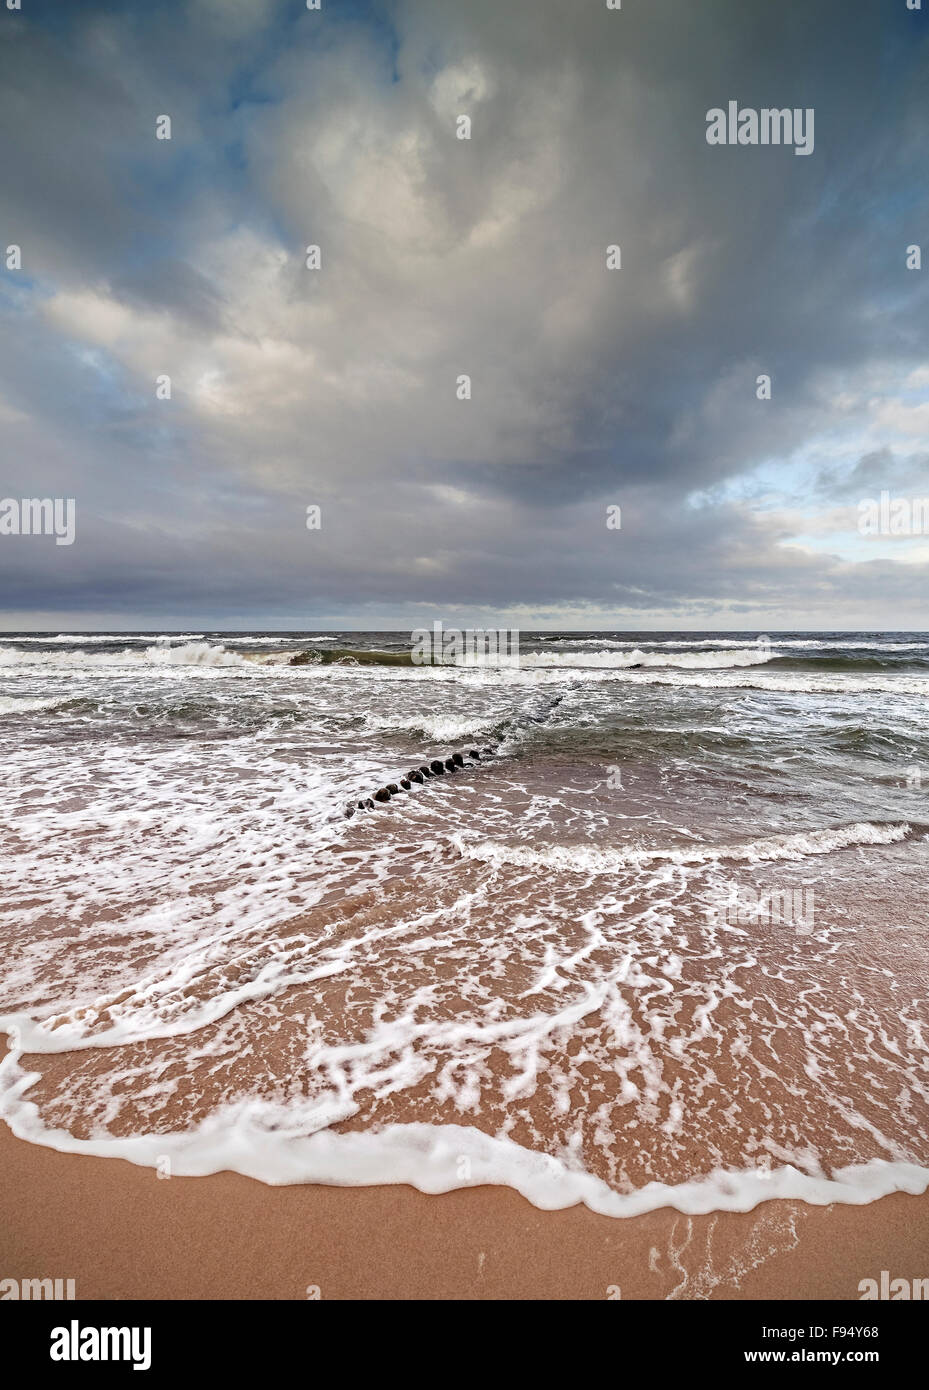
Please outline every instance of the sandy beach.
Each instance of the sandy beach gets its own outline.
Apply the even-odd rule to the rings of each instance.
[[[864,1207],[768,1202],[749,1212],[686,1217],[668,1208],[630,1219],[606,1219],[579,1207],[557,1212],[541,1212],[509,1189],[483,1187],[434,1197],[400,1186],[351,1189],[305,1185],[276,1188],[227,1172],[204,1178],[158,1179],[154,1171],[125,1162],[70,1155],[24,1143],[0,1125],[0,1278],[73,1278],[78,1299],[307,1299],[308,1295],[328,1299],[532,1299],[581,1300],[622,1299],[859,1299],[858,1281],[887,1271],[909,1279],[925,1274],[929,1235],[929,1198],[895,1194]]]

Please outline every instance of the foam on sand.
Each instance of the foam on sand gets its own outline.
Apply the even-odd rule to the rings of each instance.
[[[293,1113],[257,1103],[221,1110],[195,1130],[185,1133],[77,1140],[65,1131],[44,1128],[35,1107],[22,1096],[34,1078],[20,1071],[11,1053],[0,1066],[0,1116],[19,1138],[64,1152],[125,1159],[141,1166],[157,1167],[167,1161],[174,1176],[200,1176],[230,1170],[272,1185],[311,1183],[341,1186],[406,1184],[430,1195],[483,1185],[510,1186],[540,1210],[559,1210],[581,1204],[606,1217],[631,1217],[668,1206],[691,1216],[716,1211],[747,1212],[765,1200],[791,1198],[819,1206],[837,1202],[860,1206],[895,1191],[921,1195],[929,1186],[929,1169],[911,1163],[877,1160],[836,1170],[830,1176],[805,1173],[790,1165],[771,1170],[719,1171],[676,1185],[653,1182],[631,1193],[618,1193],[601,1180],[554,1157],[529,1150],[506,1137],[494,1137],[468,1125],[390,1124],[375,1130],[341,1133],[326,1129],[300,1134]]]

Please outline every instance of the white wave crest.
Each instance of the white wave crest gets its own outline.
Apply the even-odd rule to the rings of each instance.
[[[128,648],[122,651],[106,653],[76,651],[62,652],[21,651],[8,647],[0,647],[0,667],[94,668],[107,667],[119,668],[145,666],[152,667],[198,666],[202,667],[243,666],[247,659],[238,653],[202,641],[189,643],[179,647],[164,645],[151,646],[141,651]]]
[[[738,650],[698,652],[645,652],[637,647],[628,653],[602,649],[595,652],[571,653],[543,652],[522,652],[519,665],[531,667],[594,667],[622,669],[633,667],[673,667],[691,669],[741,667],[763,664],[772,659],[772,650],[755,647],[750,650]]]
[[[58,696],[43,698],[0,696],[0,715],[26,713],[41,710],[52,709],[67,702],[72,697],[59,695]]]
[[[885,824],[859,822],[848,826],[771,836],[740,844],[650,849],[598,849],[588,846],[550,846],[536,850],[525,846],[511,846],[495,841],[468,841],[457,835],[454,844],[466,858],[490,863],[598,875],[606,875],[652,863],[696,865],[722,860],[755,863],[797,859],[808,855],[825,854],[853,846],[884,845],[902,841],[912,832],[909,824]]]
[[[401,732],[422,733],[428,739],[444,743],[451,743],[465,739],[482,737],[493,728],[494,720],[443,714],[417,714],[409,717],[397,716],[386,716],[368,713],[365,721],[370,728],[387,732]]]

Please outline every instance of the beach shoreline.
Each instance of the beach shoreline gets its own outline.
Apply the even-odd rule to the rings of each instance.
[[[0,711],[11,734],[0,1026],[12,1038],[0,1109],[22,1140],[0,1124],[0,1280],[73,1280],[79,1298],[345,1299],[859,1299],[862,1281],[925,1279],[929,1228],[927,1177],[925,891],[929,838],[919,760],[929,758],[923,706],[929,672],[929,636],[750,635],[609,633],[527,637],[521,670],[410,669],[409,633],[330,634],[330,654],[379,658],[287,665],[280,659],[308,649],[307,636],[254,633],[9,638]]]
[[[789,1200],[767,1202],[746,1213],[719,1212],[690,1218],[668,1208],[629,1218],[600,1217],[582,1206],[545,1213],[508,1188],[480,1187],[429,1197],[406,1186],[344,1187],[305,1185],[274,1187],[228,1172],[197,1178],[159,1178],[155,1170],[120,1160],[66,1154],[24,1142],[0,1126],[0,1279],[72,1278],[77,1299],[171,1299],[497,1300],[700,1299],[859,1300],[858,1282],[889,1270],[891,1277],[921,1278],[929,1249],[929,1195],[893,1194],[863,1207],[815,1207]]]

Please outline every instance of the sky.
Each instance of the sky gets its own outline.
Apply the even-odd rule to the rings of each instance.
[[[433,623],[600,629],[928,629],[929,534],[860,534],[863,500],[929,497],[929,11],[900,0],[824,0],[791,6],[754,0],[569,0],[326,0],[313,12],[300,0],[25,0],[0,16],[0,498],[74,498],[74,544],[46,535],[0,534],[0,627],[6,630],[415,628]],[[740,107],[814,110],[814,147],[708,144],[708,111]],[[171,139],[155,137],[161,116],[170,116]],[[307,267],[307,246],[320,247],[319,269]]]

